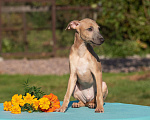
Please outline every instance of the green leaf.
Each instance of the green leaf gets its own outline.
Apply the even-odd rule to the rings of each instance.
[[[45,95],[45,94],[42,90],[41,92],[41,87],[37,87],[35,86],[29,87],[29,83],[28,85],[29,81],[29,79],[28,77],[27,81],[25,81],[23,85],[24,87],[24,91],[25,91],[24,95],[25,97],[27,92],[28,93],[35,96],[35,98],[39,99]]]

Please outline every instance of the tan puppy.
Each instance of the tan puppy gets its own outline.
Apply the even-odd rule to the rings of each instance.
[[[107,86],[105,82],[102,82],[102,73],[101,64],[99,59],[95,52],[90,44],[99,45],[101,45],[104,41],[104,40],[99,31],[99,27],[95,21],[85,18],[87,19],[80,20],[82,21],[75,20],[69,23],[66,29],[75,29],[76,31],[75,35],[74,44],[72,45],[69,57],[70,65],[70,77],[68,82],[68,86],[66,94],[64,98],[63,104],[60,108],[55,111],[58,112],[65,112],[68,106],[69,101],[72,94],[77,100],[78,98],[79,102],[78,103],[74,103],[73,102],[72,107],[76,108],[77,107],[87,106],[90,108],[95,108],[96,106],[95,112],[100,112],[98,113],[104,112],[103,104],[103,100],[107,97],[108,91]]]

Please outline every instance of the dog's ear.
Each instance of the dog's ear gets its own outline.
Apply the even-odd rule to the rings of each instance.
[[[75,21],[71,21],[68,25],[65,30],[70,29],[77,29],[78,28],[80,24],[78,20],[73,20]]]

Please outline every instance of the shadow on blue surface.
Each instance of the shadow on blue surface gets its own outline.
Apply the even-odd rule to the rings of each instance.
[[[68,105],[67,111],[68,109],[69,108],[73,106],[71,105],[75,102],[78,103],[80,101],[77,100],[75,101],[70,101]],[[104,102],[103,107],[105,104]]]
[[[74,102],[78,103],[80,101],[70,101],[68,105],[68,108],[72,107],[72,105]]]
[[[66,109],[66,113],[71,106],[72,108],[72,104],[75,102],[78,103],[80,101],[70,101],[68,105],[68,108]],[[64,102],[61,102],[61,106],[62,104]]]

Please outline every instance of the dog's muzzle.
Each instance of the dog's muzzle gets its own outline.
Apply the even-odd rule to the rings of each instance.
[[[91,41],[89,42],[95,45],[100,45],[104,42],[104,38],[100,38],[93,41]]]

